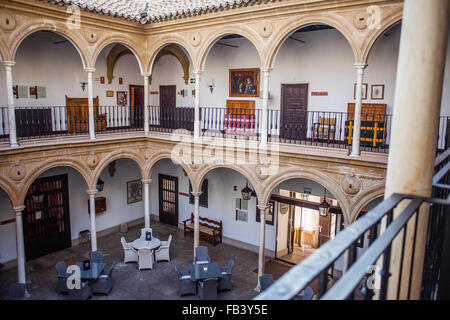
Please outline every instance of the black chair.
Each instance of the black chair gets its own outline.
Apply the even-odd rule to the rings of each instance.
[[[232,288],[231,280],[232,270],[234,266],[234,260],[230,259],[227,267],[222,267],[221,269],[222,273],[222,277],[218,279],[218,291],[227,290],[231,290]]]
[[[13,284],[9,284],[8,293],[8,297],[7,295],[6,300],[28,300],[30,296],[26,296],[26,288],[25,284],[21,283],[11,283]]]
[[[259,277],[259,281],[261,292],[265,290],[272,285],[274,281],[273,280],[273,275],[271,274],[263,274],[263,275]]]
[[[189,294],[196,294],[196,282],[192,279],[190,274],[189,271],[180,271],[180,270],[176,264],[175,266],[175,271],[177,272],[178,278],[180,285],[180,296],[186,295]]]
[[[200,281],[199,288],[199,295],[201,300],[217,300],[218,283],[218,279],[216,278],[209,278],[202,281]]]
[[[67,279],[71,274],[67,274],[67,266],[65,262],[63,261],[59,261],[55,266],[55,267],[57,274],[58,279],[57,290],[58,293],[69,293],[69,290],[67,286]]]
[[[103,259],[103,255],[101,251],[93,251],[92,253],[91,251],[90,257],[91,263],[101,263],[103,262],[102,257]]]
[[[195,248],[195,253],[194,264],[201,263],[207,263],[211,261],[210,257],[208,255],[208,248],[204,246],[200,246]]]
[[[106,269],[100,274],[99,278],[92,282],[92,290],[93,294],[100,293],[108,295],[111,291],[113,287],[113,277],[112,279],[113,264],[110,268]]]
[[[79,289],[75,288],[70,290],[69,291],[68,299],[73,300],[85,300],[90,299],[88,298],[92,296],[92,288],[89,282],[80,282],[81,286]]]

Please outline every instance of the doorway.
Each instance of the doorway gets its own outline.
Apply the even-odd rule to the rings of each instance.
[[[176,85],[169,85],[167,86],[160,86],[160,105],[161,111],[160,113],[161,117],[160,122],[164,129],[165,128],[174,129],[174,117],[176,105]]]
[[[160,174],[159,175],[159,217],[160,221],[174,226],[178,226],[178,178],[176,177]]]
[[[129,85],[130,95],[130,123],[132,128],[144,128],[144,86],[140,85]]]
[[[282,139],[299,140],[306,140],[307,134],[307,123],[308,119],[307,115],[308,103],[308,84],[281,84],[281,130],[280,134]]]
[[[23,225],[24,239],[26,262],[50,253],[71,247],[71,238],[68,185],[68,174],[60,175],[36,179],[28,191],[24,202],[26,207],[23,214]]]

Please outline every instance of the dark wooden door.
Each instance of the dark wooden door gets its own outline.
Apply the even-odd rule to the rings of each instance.
[[[160,221],[171,225],[178,226],[178,178],[170,176],[159,174],[159,217]]]
[[[144,128],[144,86],[130,85],[130,107],[131,105],[130,112],[131,126],[134,128]]]
[[[293,140],[306,140],[307,127],[308,91],[308,84],[282,84],[281,87],[281,138]]]
[[[164,128],[176,129],[175,126],[175,121],[176,95],[176,86],[160,86],[160,105],[161,111],[160,115],[161,126]]]
[[[319,215],[319,246],[323,245],[323,244],[329,240],[330,240],[331,228],[331,214],[328,214],[326,217]]]
[[[68,174],[36,179],[28,191],[25,200],[26,207],[23,214],[23,224],[25,251],[26,260],[28,261],[56,251],[71,247],[70,215],[69,208],[68,179]],[[31,195],[37,190],[44,194],[44,198],[42,203],[35,203]]]

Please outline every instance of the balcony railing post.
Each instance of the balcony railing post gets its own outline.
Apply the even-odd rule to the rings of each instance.
[[[14,100],[12,88],[13,88],[12,73],[12,68],[16,63],[12,61],[4,61],[3,64],[5,66],[6,74],[6,88],[8,104],[8,121],[9,129],[10,147],[19,147],[17,140],[15,115]]]

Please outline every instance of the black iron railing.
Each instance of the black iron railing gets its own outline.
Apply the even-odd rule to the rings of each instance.
[[[402,278],[403,263],[410,263],[409,270],[409,283],[408,292],[403,296],[410,299],[412,275],[419,209],[426,203],[431,203],[430,215],[431,229],[436,228],[436,222],[448,212],[450,164],[448,163],[436,172],[433,182],[433,198],[427,199],[411,196],[394,194],[355,222],[336,235],[334,239],[327,242],[310,256],[290,270],[270,287],[255,298],[259,300],[284,299],[295,299],[307,286],[316,287],[316,294],[319,299],[386,299],[388,281],[393,281],[390,273],[390,258],[392,243],[396,238],[402,244],[401,259],[396,262],[400,264],[400,274],[395,278],[399,280],[395,285],[394,299],[400,297],[400,282]],[[438,229],[439,237],[428,236],[428,245],[425,253],[426,257],[424,268],[422,298],[429,299],[435,297],[430,292],[436,290],[437,278],[440,266],[438,262],[444,236],[446,230]],[[343,275],[336,279],[330,276],[330,271],[339,259],[344,259]],[[413,241],[413,248],[412,253],[405,250],[405,232]],[[363,252],[358,252],[358,245],[367,238],[368,245]],[[397,208],[405,208],[394,218],[393,212]],[[405,231],[409,224],[413,224],[414,228]],[[445,157],[448,161],[449,151]]]
[[[181,132],[192,135],[194,128],[194,108],[190,107],[164,108],[159,107],[161,106],[149,106],[149,131],[164,132],[170,133],[176,131],[181,133]]]

